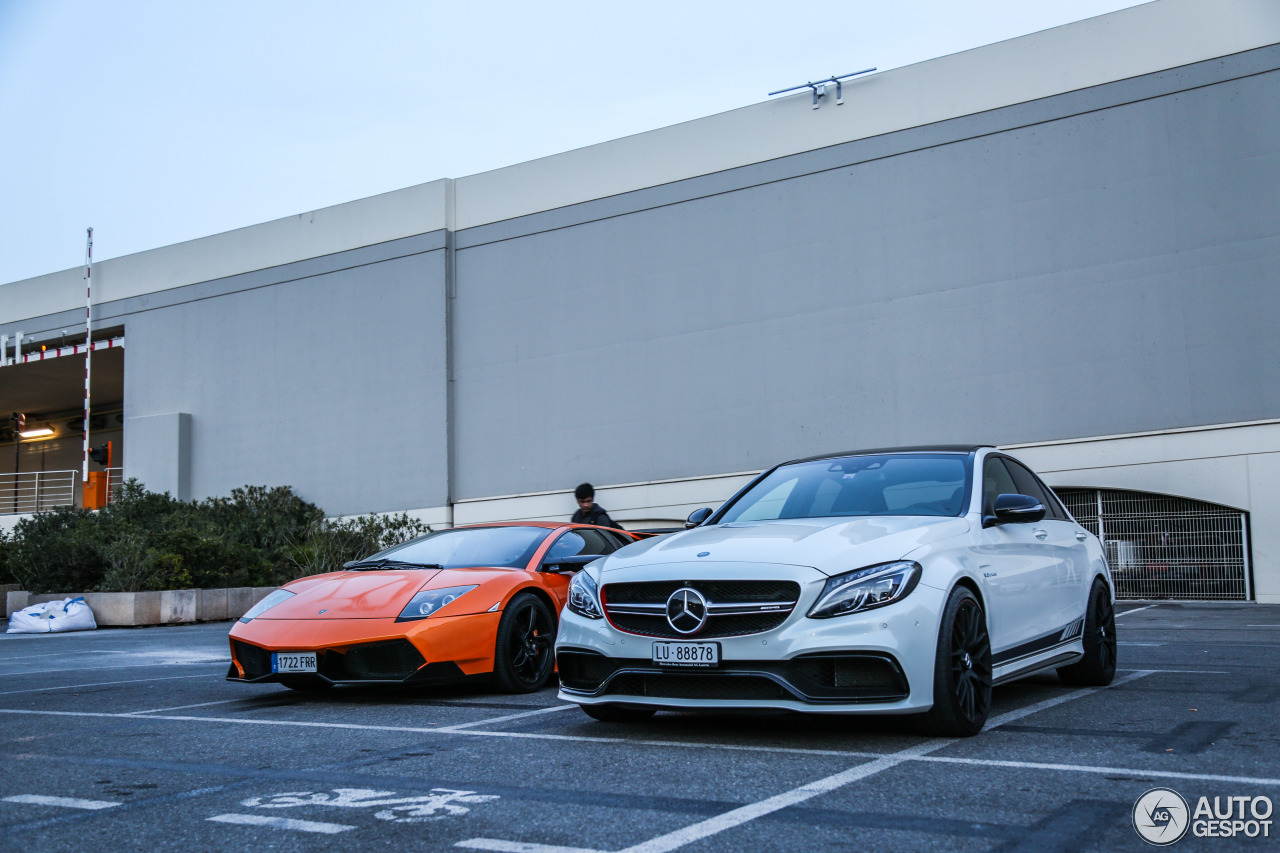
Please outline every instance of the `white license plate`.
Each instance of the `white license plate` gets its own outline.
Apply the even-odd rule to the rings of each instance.
[[[317,669],[317,652],[278,652],[272,653],[272,673],[315,673]]]
[[[664,666],[714,667],[720,663],[720,648],[718,643],[694,642],[653,642],[652,647],[652,663]]]

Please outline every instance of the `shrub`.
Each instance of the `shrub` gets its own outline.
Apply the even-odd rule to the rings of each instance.
[[[394,515],[368,515],[332,521],[322,519],[312,525],[301,540],[296,542],[290,553],[290,561],[299,576],[340,570],[344,562],[362,558],[431,531],[427,525],[402,513]]]
[[[12,541],[7,548],[9,572],[22,587],[33,592],[91,590],[97,588],[104,571],[103,543],[97,515],[93,512],[73,507],[60,507],[52,511],[36,514],[19,522],[14,529]]]
[[[407,516],[365,516],[326,522],[321,508],[300,498],[288,487],[247,486],[233,490],[229,496],[188,503],[145,490],[135,479],[123,484],[117,498],[98,512],[66,507],[21,520],[10,536],[0,535],[0,579],[7,573],[30,592],[135,591],[163,589],[278,585],[300,575],[340,569],[342,562],[362,557],[430,529]]]

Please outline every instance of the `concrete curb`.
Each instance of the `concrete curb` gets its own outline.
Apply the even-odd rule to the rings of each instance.
[[[4,584],[0,586],[0,600],[5,602],[2,616],[7,619],[10,612],[12,612],[12,608],[7,606],[7,597],[9,593],[20,591],[20,585],[16,584]]]
[[[259,588],[228,588],[205,590],[168,590],[164,591],[34,594],[19,590],[8,590],[5,596],[6,615],[31,605],[73,597],[82,597],[91,609],[99,627],[131,627],[229,620],[238,618],[277,587]]]

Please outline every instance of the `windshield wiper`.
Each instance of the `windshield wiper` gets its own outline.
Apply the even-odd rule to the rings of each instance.
[[[428,563],[410,562],[391,559],[380,559],[376,560],[358,560],[345,563],[342,568],[359,571],[375,570],[387,568],[430,569],[443,570],[444,566],[437,563]]]

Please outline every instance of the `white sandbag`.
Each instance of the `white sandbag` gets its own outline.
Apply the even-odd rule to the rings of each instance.
[[[82,597],[76,597],[28,606],[22,610],[10,614],[9,623],[6,633],[42,633],[75,631],[96,629],[97,625],[91,610]]]
[[[82,597],[68,598],[61,602],[50,602],[49,605],[62,604],[49,616],[51,632],[63,632],[89,630],[97,629],[96,621],[91,609]]]
[[[6,633],[46,633],[50,631],[49,624],[50,620],[44,616],[45,604],[35,604],[10,614]]]

